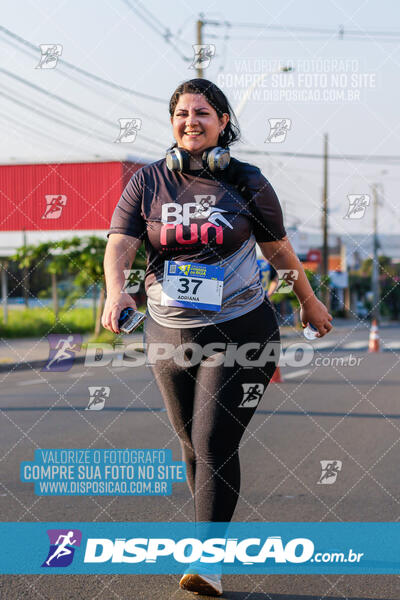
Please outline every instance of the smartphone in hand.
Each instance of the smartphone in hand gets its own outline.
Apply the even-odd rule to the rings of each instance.
[[[122,333],[130,334],[143,322],[147,315],[135,310],[131,307],[128,307],[122,310],[118,322],[118,327]]]

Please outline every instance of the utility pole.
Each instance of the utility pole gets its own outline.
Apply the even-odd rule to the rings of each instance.
[[[348,279],[347,253],[346,245],[343,243],[343,239],[341,236],[339,239],[340,251],[340,255],[341,271],[346,274],[347,279]],[[346,317],[351,317],[351,305],[350,288],[347,280],[347,285],[343,290],[343,305]]]
[[[29,278],[30,280],[30,275],[28,267],[24,267],[23,270],[23,277],[22,286],[24,302],[26,308],[29,308],[29,289],[30,283]],[[24,250],[26,250],[27,242],[27,238],[26,231],[27,230],[23,229],[23,244]]]
[[[202,29],[204,25],[203,16],[201,13],[199,16],[200,17],[197,21],[196,27],[197,31],[197,44],[199,45],[203,45],[203,40]],[[196,69],[197,74],[197,78],[203,78],[203,69],[199,66],[197,66]]]
[[[380,296],[379,291],[379,260],[378,253],[379,245],[377,229],[378,231],[378,206],[379,202],[378,189],[377,183],[372,185],[373,203],[373,251],[372,274],[373,307],[371,313],[371,317],[376,319],[379,321],[380,312],[379,307]]]
[[[324,134],[324,160],[323,183],[323,191],[322,220],[323,238],[322,253],[321,276],[323,281],[322,290],[322,300],[329,311],[330,301],[330,290],[327,281],[329,273],[328,268],[329,263],[328,256],[329,251],[328,244],[328,134]]]
[[[1,265],[1,293],[2,297],[3,315],[3,323],[7,326],[8,320],[8,290],[7,271],[8,263],[5,259]]]

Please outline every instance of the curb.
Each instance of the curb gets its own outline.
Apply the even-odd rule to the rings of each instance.
[[[4,363],[0,364],[0,372],[11,372],[27,370],[41,370],[45,366],[49,359],[41,359],[32,361],[13,363]],[[79,364],[85,362],[85,356],[79,356],[74,358],[74,364]]]

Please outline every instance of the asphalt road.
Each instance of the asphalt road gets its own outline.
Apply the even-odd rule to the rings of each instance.
[[[397,521],[400,517],[399,477],[400,407],[398,400],[400,327],[381,330],[383,352],[369,355],[366,350],[367,330],[337,331],[314,345],[320,347],[305,366],[281,368],[285,382],[270,384],[242,441],[241,450],[242,484],[241,495],[235,514],[235,521]],[[3,521],[177,521],[194,520],[192,501],[185,483],[174,484],[172,497],[35,497],[32,484],[19,482],[19,465],[22,460],[33,460],[35,448],[171,448],[175,460],[180,460],[179,443],[169,423],[159,392],[147,367],[87,367],[79,363],[66,373],[47,373],[31,370],[1,373],[0,508]],[[1,599],[45,599],[148,600],[158,599],[179,600],[192,597],[189,593],[178,590],[178,575],[138,576],[31,575],[27,576],[2,576],[0,586]],[[292,575],[224,576],[224,598],[239,600],[356,599],[360,598],[400,599],[400,575],[296,576]],[[102,411],[84,410],[89,400],[88,386],[110,386],[110,396]],[[319,485],[322,460],[342,460],[342,468],[334,485]],[[284,339],[284,348],[304,338]],[[359,361],[348,361],[350,354]]]

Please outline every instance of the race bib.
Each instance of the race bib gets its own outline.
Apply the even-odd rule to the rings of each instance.
[[[174,306],[216,311],[220,311],[221,307],[223,284],[224,269],[218,266],[195,263],[176,261],[165,261],[164,266],[164,273],[161,298],[161,305],[166,306]]]

